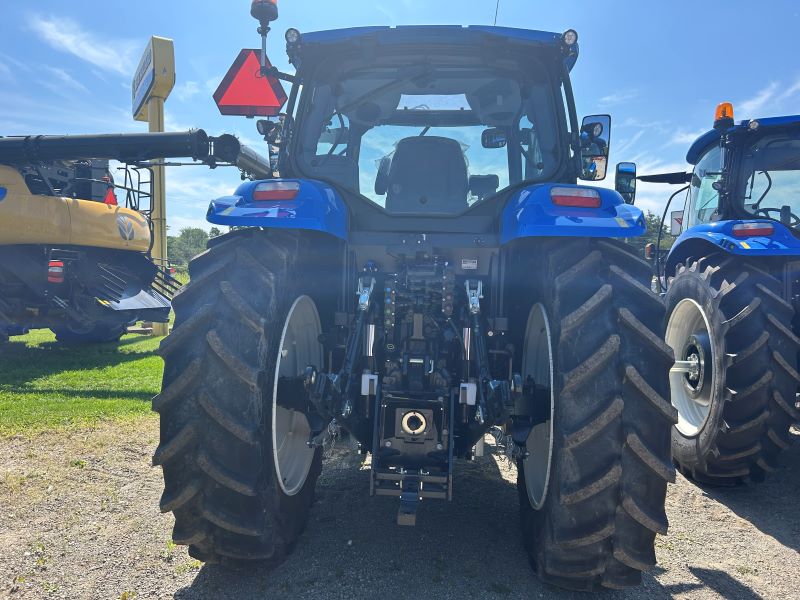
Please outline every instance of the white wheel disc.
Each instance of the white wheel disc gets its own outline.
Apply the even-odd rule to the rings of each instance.
[[[321,331],[320,319],[314,302],[307,296],[301,296],[295,301],[288,314],[282,333],[275,371],[272,410],[272,426],[273,456],[278,480],[284,493],[289,496],[297,494],[302,488],[307,478],[314,458],[315,450],[307,445],[310,433],[310,429],[306,416],[301,412],[282,406],[281,399],[278,395],[278,382],[280,377],[293,377],[302,376],[309,365],[322,367],[323,353],[319,338]]]
[[[543,305],[537,304],[531,310],[527,324],[522,363],[522,377],[524,382],[529,376],[539,385],[549,385],[550,392],[549,420],[534,427],[528,437],[526,444],[529,457],[523,460],[523,466],[528,498],[534,509],[538,510],[542,508],[545,502],[549,486],[553,449],[554,380],[554,374],[551,332],[549,320]]]
[[[717,350],[714,344],[714,338],[710,334],[710,322],[702,307],[695,300],[687,298],[677,303],[670,316],[666,330],[665,341],[674,351],[676,360],[686,360],[692,356],[697,357],[696,353],[692,355],[692,349],[689,345],[690,339],[697,334],[708,335],[711,346],[711,355],[705,357],[700,366],[702,370],[713,369]],[[671,402],[678,412],[678,422],[676,427],[681,434],[688,437],[696,436],[703,428],[711,412],[712,402],[707,394],[702,397],[697,394],[685,372],[675,369],[670,372],[670,382]],[[710,393],[715,393],[712,386]]]

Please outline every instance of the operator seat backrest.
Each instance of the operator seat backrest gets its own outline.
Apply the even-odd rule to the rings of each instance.
[[[468,172],[466,160],[460,143],[450,138],[417,136],[401,140],[397,145],[392,161],[388,177],[386,210],[395,213],[456,213],[468,209]]]

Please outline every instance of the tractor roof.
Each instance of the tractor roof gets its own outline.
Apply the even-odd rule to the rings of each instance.
[[[563,49],[565,64],[571,70],[577,60],[578,52],[578,43],[568,49],[563,42],[563,34],[515,28],[484,26],[400,26],[396,27],[374,26],[303,33],[298,51],[302,57],[304,49],[330,49],[350,45],[354,43],[367,43],[385,47],[406,45],[417,46],[426,44],[441,45],[477,45],[482,42],[497,42],[513,44],[521,47]]]
[[[697,163],[705,149],[720,140],[721,134],[720,130],[711,130],[700,137],[693,143],[688,152],[686,158],[687,162],[693,165]],[[800,115],[785,116],[756,119],[759,124],[759,131],[763,128],[768,128],[778,130],[785,128],[800,126]],[[729,132],[743,131],[749,128],[750,120],[744,120],[730,128]]]

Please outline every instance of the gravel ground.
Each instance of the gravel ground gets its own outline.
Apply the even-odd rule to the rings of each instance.
[[[157,420],[148,418],[121,425],[106,424],[92,430],[0,440],[0,598],[183,599],[209,598],[587,598],[541,585],[530,571],[518,537],[517,497],[512,466],[491,456],[458,466],[454,503],[430,501],[423,506],[415,529],[395,527],[396,502],[368,497],[368,475],[358,455],[340,450],[326,463],[309,526],[292,557],[275,573],[241,573],[213,566],[203,567],[168,541],[173,518],[158,512],[161,472],[150,467],[150,457],[158,436]],[[669,490],[668,507],[671,525],[670,534],[657,540],[658,566],[646,576],[642,588],[622,593],[604,593],[603,598],[800,598],[800,443],[796,443],[784,458],[787,466],[762,485],[723,489],[699,488],[682,478]]]

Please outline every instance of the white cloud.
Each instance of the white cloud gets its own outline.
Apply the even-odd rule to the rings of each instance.
[[[134,60],[137,44],[131,41],[114,38],[102,39],[91,33],[82,29],[80,25],[70,18],[58,17],[46,17],[39,15],[33,15],[29,20],[29,26],[41,39],[57,50],[71,54],[103,70],[127,76],[133,77],[133,71],[135,67]]]
[[[627,90],[625,91],[621,91],[602,97],[598,101],[598,105],[605,107],[617,105],[625,103],[636,98],[639,94],[638,90]]]
[[[753,118],[765,116],[761,112],[774,101],[779,85],[777,82],[771,82],[768,86],[764,88],[751,98],[738,103],[738,107],[744,117]]]
[[[175,86],[172,95],[182,102],[188,101],[195,96],[200,93],[200,84],[195,81],[186,81]]]
[[[788,99],[796,94],[800,93],[800,78],[799,78],[777,98],[781,102]]]
[[[689,146],[707,131],[703,129],[694,132],[681,129],[674,133],[673,137],[670,139],[669,144],[674,145]]]
[[[207,91],[213,94],[217,89],[220,85],[225,75],[220,75],[206,80],[204,84]]]
[[[375,5],[375,9],[387,19],[390,24],[395,24],[397,21],[397,14],[386,6],[381,4]]]
[[[48,80],[48,82],[54,85],[81,91],[88,92],[88,89],[81,83],[74,78],[70,73],[63,69],[48,66],[44,66],[43,69],[51,76]]]
[[[191,129],[196,129],[196,126],[192,126],[188,124],[177,121],[175,119],[171,112],[167,109],[165,112],[165,131],[170,132],[180,132],[187,131]]]
[[[7,54],[0,52],[0,59],[4,62],[6,67],[12,67],[17,70],[25,72],[29,72],[32,71],[31,67],[26,64]]]
[[[130,112],[118,107],[91,100],[87,102],[78,103],[54,102],[41,94],[21,94],[0,90],[0,104],[3,108],[1,117],[9,123],[16,125],[12,128],[4,128],[3,135],[57,134],[80,133],[142,131],[142,125],[134,122],[131,117]]]
[[[643,129],[637,132],[631,137],[621,140],[613,149],[616,156],[625,156],[638,142],[642,138],[647,131]]]

